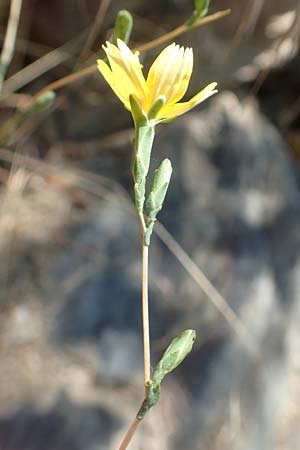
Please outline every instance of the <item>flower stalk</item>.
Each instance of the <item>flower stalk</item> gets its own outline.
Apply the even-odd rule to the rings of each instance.
[[[211,83],[186,102],[180,102],[188,87],[193,67],[193,49],[180,47],[174,43],[165,48],[156,59],[150,68],[147,78],[143,74],[138,52],[133,53],[122,40],[117,39],[117,46],[108,42],[103,47],[106,54],[108,63],[103,60],[98,60],[98,69],[126,109],[131,112],[135,127],[135,135],[131,169],[134,185],[134,197],[137,213],[140,221],[142,253],[142,317],[144,360],[144,378],[145,396],[137,415],[124,437],[119,450],[126,449],[138,425],[150,409],[158,403],[160,395],[161,384],[165,376],[176,368],[191,351],[195,338],[195,330],[186,330],[173,340],[165,352],[151,375],[150,333],[149,320],[148,287],[148,270],[149,248],[152,234],[157,215],[163,206],[172,174],[172,166],[169,159],[165,159],[154,172],[151,181],[147,184],[156,125],[168,122],[183,114],[217,92],[215,83]]]
[[[145,397],[147,394],[146,388],[151,376],[151,364],[150,341],[149,318],[148,292],[148,271],[149,251],[149,247],[143,244],[142,247],[142,319],[143,337],[144,359],[144,375]],[[142,235],[142,242],[144,239],[144,235]]]

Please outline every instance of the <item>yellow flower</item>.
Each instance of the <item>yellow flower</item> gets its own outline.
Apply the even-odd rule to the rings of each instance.
[[[207,86],[187,102],[177,103],[186,93],[192,72],[193,66],[193,51],[190,47],[185,49],[174,43],[165,48],[155,60],[150,69],[146,80],[143,74],[138,52],[133,53],[122,40],[118,40],[116,46],[108,42],[103,47],[108,59],[109,65],[101,59],[97,61],[99,70],[105,79],[117,96],[123,103],[126,109],[131,110],[129,96],[133,95],[143,112],[147,115],[151,108],[161,96],[164,100],[164,104],[158,112],[156,116],[156,120],[172,119],[188,111],[218,91],[215,88],[218,83],[212,83]]]

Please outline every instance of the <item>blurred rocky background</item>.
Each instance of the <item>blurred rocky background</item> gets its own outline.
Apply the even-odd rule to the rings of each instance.
[[[212,0],[210,12],[232,8],[228,17],[182,35],[176,42],[194,47],[195,66],[189,95],[211,81],[218,81],[220,93],[189,114],[159,128],[154,149],[154,166],[166,155],[173,161],[174,173],[161,220],[150,251],[150,289],[153,365],[171,338],[185,328],[196,328],[198,337],[193,353],[164,383],[160,404],[147,415],[130,446],[131,450],[300,450],[300,230],[299,160],[300,156],[300,60],[299,56],[300,10],[297,0]],[[143,394],[143,361],[141,337],[139,226],[131,202],[132,186],[130,172],[132,120],[96,72],[58,90],[56,101],[49,109],[24,121],[0,148],[1,213],[0,218],[0,450],[115,450],[136,412]],[[182,24],[193,12],[192,0],[141,1],[51,0],[28,0],[22,4],[14,56],[2,88],[0,119],[1,128],[39,89],[56,80],[94,63],[101,53],[100,46],[111,35],[117,11],[127,8],[135,15],[131,46],[142,44]],[[7,27],[10,0],[0,1],[0,38],[3,43]],[[155,48],[142,55],[145,69],[161,48]],[[217,293],[206,284],[203,272],[232,309],[230,314]]]

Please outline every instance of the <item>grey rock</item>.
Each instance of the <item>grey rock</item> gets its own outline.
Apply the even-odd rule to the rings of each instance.
[[[133,450],[142,447],[173,450],[219,449],[260,450],[279,449],[282,435],[289,435],[290,450],[297,450],[297,429],[290,424],[283,430],[280,416],[292,414],[292,397],[288,388],[297,376],[295,357],[299,333],[299,234],[300,212],[299,191],[296,174],[281,136],[260,112],[255,102],[241,104],[232,93],[224,93],[215,98],[205,110],[195,112],[159,129],[155,140],[152,171],[165,156],[172,160],[174,171],[164,208],[158,217],[225,298],[242,322],[257,353],[253,355],[235,333],[230,325],[157,237],[153,237],[150,253],[150,311],[152,346],[152,366],[158,360],[169,340],[185,328],[196,328],[198,339],[194,351],[178,369],[164,381],[160,405],[147,418],[132,445]],[[2,326],[3,353],[1,362],[8,385],[0,387],[2,406],[7,411],[2,430],[6,430],[5,442],[9,442],[15,429],[22,428],[22,449],[31,450],[39,447],[46,422],[51,434],[57,433],[58,445],[49,438],[52,448],[94,449],[96,445],[114,449],[141,402],[143,376],[142,367],[140,289],[140,249],[138,224],[126,198],[116,193],[101,200],[90,201],[86,209],[52,222],[61,225],[64,220],[68,244],[48,250],[56,231],[37,242],[26,233],[26,252],[32,246],[22,283],[23,289],[12,280],[11,291],[24,310],[34,310],[22,292],[30,287],[43,306],[38,311],[34,333],[17,333],[18,320],[11,320],[9,327]],[[37,261],[44,261],[39,265],[40,283],[38,289],[30,272]],[[17,351],[11,344],[20,345],[20,338],[29,346],[29,354]],[[116,172],[116,179],[126,178],[125,187],[130,185],[130,171],[124,176],[124,169]],[[67,406],[57,406],[57,399],[62,391],[66,391]],[[29,373],[34,386],[25,377],[20,384],[20,366]],[[64,436],[66,420],[77,442]],[[90,166],[100,167],[101,155],[87,162]],[[65,214],[64,199],[57,207],[57,214]],[[32,422],[36,431],[36,438],[32,437]],[[24,257],[22,244],[19,251],[20,258]],[[55,216],[55,204],[50,212]]]

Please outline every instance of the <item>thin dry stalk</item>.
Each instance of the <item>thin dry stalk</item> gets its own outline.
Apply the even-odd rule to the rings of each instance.
[[[40,58],[46,54],[54,50],[54,48],[50,46],[44,44],[40,44],[34,41],[30,40],[26,38],[17,36],[15,44],[15,48],[18,52],[18,53],[23,55],[28,55],[34,58]],[[62,65],[69,69],[74,68],[75,58],[70,55],[70,61],[62,62]],[[4,41],[5,37],[5,33],[1,31],[2,29],[0,26],[0,44]]]
[[[228,10],[223,10],[207,16],[199,19],[191,25],[184,24],[176,28],[170,32],[138,47],[139,48],[135,49],[141,52],[154,48],[171,40],[193,29],[207,24],[224,17],[230,14],[231,10],[227,9]]]
[[[182,248],[172,236],[164,227],[161,223],[157,222],[156,225],[156,232],[160,238],[187,271],[193,279],[207,296],[213,304],[223,316],[242,341],[251,354],[257,355],[258,351],[252,337],[245,326],[226,301],[195,263]]]
[[[121,444],[119,448],[119,450],[126,450],[132,438],[135,433],[137,428],[140,423],[140,420],[139,420],[135,417],[126,434],[123,439]]]
[[[144,353],[144,378],[145,392],[146,390],[146,385],[150,378],[150,342],[149,319],[148,292],[148,246],[143,245],[142,248],[142,313],[143,331]]]
[[[78,51],[78,47],[86,35],[86,29],[80,35],[63,45],[47,53],[37,60],[28,65],[5,81],[3,85],[3,94],[8,95],[23,87],[35,79],[57,66],[74,57],[74,54]],[[50,89],[43,89],[43,92]]]
[[[253,31],[256,25],[262,11],[264,4],[264,0],[252,0],[247,7],[246,10],[241,19],[240,24],[236,32],[234,37],[230,48],[228,54],[229,56],[241,43],[243,38],[248,37]]]
[[[81,60],[85,59],[97,36],[98,35],[104,20],[106,14],[108,9],[111,2],[111,0],[102,0],[99,5],[99,7],[94,21],[92,25],[85,44],[79,56],[79,60]]]
[[[143,245],[146,228],[144,219],[143,215],[139,216],[141,232],[142,248],[142,321],[143,337],[144,359],[144,375],[145,397],[146,395],[146,389],[147,383],[150,379],[150,369],[151,365],[150,358],[150,342],[149,319],[148,290],[148,263],[149,257],[148,246]]]
[[[13,57],[15,46],[16,37],[19,23],[20,16],[22,5],[22,0],[11,0],[11,4],[7,28],[2,51],[0,59],[0,93],[1,93],[5,77],[10,64]]]

